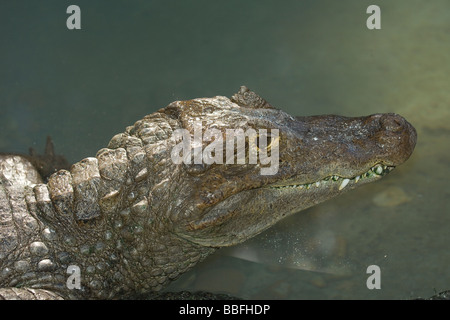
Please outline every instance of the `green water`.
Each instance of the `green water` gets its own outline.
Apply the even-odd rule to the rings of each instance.
[[[276,226],[248,245],[257,258],[248,261],[231,256],[226,252],[213,257],[175,282],[170,288],[224,291],[247,298],[296,299],[320,298],[408,299],[412,297],[433,295],[435,290],[450,290],[449,215],[450,105],[450,2],[446,0],[346,1],[116,1],[75,1],[81,9],[81,30],[68,30],[66,9],[73,1],[1,1],[0,7],[0,152],[27,152],[28,147],[43,148],[46,135],[52,135],[58,150],[73,162],[96,153],[112,136],[137,120],[175,100],[218,95],[231,96],[242,83],[259,93],[273,104],[294,115],[304,115],[332,113],[352,116],[393,111],[404,116],[416,127],[419,137],[415,152],[408,162],[381,181],[349,193],[292,217]],[[381,7],[381,30],[368,30],[366,8],[373,3]],[[381,290],[368,290],[366,284],[368,266],[374,264],[381,268]]]

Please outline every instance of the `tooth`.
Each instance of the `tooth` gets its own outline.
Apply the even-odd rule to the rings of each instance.
[[[379,175],[381,175],[383,173],[383,169],[381,165],[379,165],[376,167],[375,168],[374,172]]]
[[[360,177],[359,175],[355,177],[355,183],[357,183],[361,177],[361,175]]]
[[[320,186],[320,182],[318,180],[315,184],[316,187],[319,187]]]
[[[340,186],[339,185],[339,190],[342,190],[347,185],[350,180],[348,179],[343,179],[343,180]]]

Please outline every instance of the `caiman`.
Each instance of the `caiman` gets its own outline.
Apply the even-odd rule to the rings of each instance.
[[[148,115],[112,138],[107,147],[71,166],[70,170],[60,170],[52,174],[45,183],[29,160],[19,155],[1,155],[0,163],[0,299],[106,299],[131,298],[161,291],[165,286],[221,247],[235,245],[258,234],[283,218],[362,185],[378,180],[408,159],[416,144],[416,131],[404,118],[396,114],[377,114],[361,117],[347,117],[332,115],[294,117],[274,107],[244,86],[230,99],[223,96],[171,102],[168,106]],[[271,174],[262,174],[262,169],[270,166],[259,157],[256,162],[219,162],[173,161],[173,148],[180,145],[180,135],[173,134],[180,128],[193,137],[200,124],[201,134],[213,128],[224,138],[226,129],[255,130],[261,142],[265,131],[266,144],[259,145],[259,151],[279,155]],[[245,140],[246,161],[255,141],[248,136]],[[212,141],[219,141],[219,135],[196,144],[205,150]],[[217,147],[211,155],[221,155]],[[239,154],[234,152],[230,160],[236,159]]]

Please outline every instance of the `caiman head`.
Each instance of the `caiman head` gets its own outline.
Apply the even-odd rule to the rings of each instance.
[[[404,118],[395,114],[378,114],[353,118],[331,115],[295,118],[272,106],[246,87],[242,87],[231,99],[221,96],[174,102],[128,127],[125,132],[113,137],[107,148],[101,149],[94,158],[87,158],[73,165],[70,172],[62,170],[49,177],[48,188],[39,184],[33,189],[42,219],[59,221],[60,217],[74,216],[75,223],[87,226],[120,226],[131,249],[135,243],[142,243],[138,233],[128,234],[130,230],[148,228],[148,242],[167,235],[205,247],[219,247],[237,244],[261,232],[283,218],[361,185],[377,180],[408,159],[416,144],[416,131]],[[56,211],[47,210],[50,199]],[[230,129],[235,135],[227,136]]]
[[[219,247],[237,244],[261,232],[285,217],[367,183],[378,180],[408,159],[416,144],[416,131],[404,118],[396,114],[378,114],[353,118],[334,115],[294,117],[272,106],[263,99],[245,87],[241,87],[240,91],[230,99],[221,96],[183,101],[178,101],[159,111],[177,121],[191,139],[191,147],[203,150],[203,161],[207,152],[222,160],[209,163],[194,161],[194,151],[181,163],[174,166],[172,170],[177,175],[171,190],[174,204],[170,205],[170,220],[175,221],[173,233],[184,239],[204,246]],[[238,163],[238,147],[236,142],[233,161],[226,161],[227,152],[226,129],[240,129],[246,132],[253,129],[258,139],[253,141],[249,135],[245,139],[245,162]],[[250,150],[254,146],[258,152],[266,152],[265,162],[258,157],[257,162],[249,163]],[[182,134],[175,139],[178,144],[175,154],[181,157]],[[217,131],[213,139],[208,132],[209,128]],[[203,139],[195,141],[201,134]],[[211,148],[213,141],[219,142]],[[262,168],[268,169],[264,175]],[[266,160],[271,156],[272,163]]]

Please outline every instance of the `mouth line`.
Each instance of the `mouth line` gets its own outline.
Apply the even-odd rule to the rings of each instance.
[[[317,181],[302,184],[298,184],[292,183],[284,185],[270,185],[265,188],[281,190],[288,189],[305,189],[307,190],[313,187],[318,188],[322,186],[328,185],[331,183],[335,184],[340,183],[339,190],[343,189],[351,182],[358,183],[358,181],[364,181],[367,179],[376,178],[380,178],[386,175],[390,172],[396,167],[379,164],[377,164],[364,173],[351,177],[344,177],[337,175],[329,175],[324,178]]]

